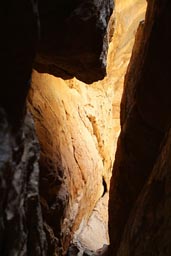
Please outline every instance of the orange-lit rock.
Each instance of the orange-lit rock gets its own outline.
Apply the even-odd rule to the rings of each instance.
[[[47,223],[47,229],[50,237],[59,238],[58,248],[62,244],[66,247],[72,236],[74,231],[78,230],[80,223],[82,228],[84,228],[96,204],[103,194],[105,185],[105,192],[108,193],[112,167],[114,159],[117,138],[120,130],[120,102],[123,86],[124,77],[131,54],[135,35],[139,22],[144,19],[146,4],[146,0],[139,0],[135,1],[128,1],[126,5],[121,1],[116,1],[115,11],[111,19],[109,32],[111,33],[113,25],[114,35],[110,35],[110,44],[108,57],[107,74],[104,80],[88,85],[76,79],[67,80],[63,80],[47,74],[40,74],[35,71],[33,73],[32,86],[29,97],[29,107],[34,116],[37,132],[41,146],[41,157],[40,161],[41,169],[41,176],[40,185],[45,222]],[[105,228],[107,229],[107,213],[104,217]]]

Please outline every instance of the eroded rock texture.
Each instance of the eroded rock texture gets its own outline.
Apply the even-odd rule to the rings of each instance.
[[[39,14],[41,26],[41,38],[35,65],[36,69],[40,72],[52,74],[58,77],[71,78],[74,76],[83,81],[89,83],[102,79],[106,74],[106,62],[108,46],[108,37],[107,32],[108,22],[113,9],[113,0],[102,0],[98,1],[94,0],[62,0],[58,1],[54,0],[47,1],[41,0],[39,3]]]
[[[23,126],[15,135],[12,133],[8,123],[7,118],[2,108],[0,111],[0,192],[1,196],[0,205],[0,255],[35,255],[46,256],[46,241],[45,234],[43,230],[43,223],[40,204],[39,191],[39,169],[38,164],[39,148],[34,129],[33,122],[30,115],[26,116]]]
[[[90,237],[94,236],[94,245],[91,240],[91,249],[96,250],[104,245],[102,240],[107,243],[108,239],[106,225],[102,225],[102,230],[96,225],[99,220],[96,218],[103,217],[94,213],[99,211],[105,219],[104,223],[108,223],[108,215],[106,211],[103,215],[98,205],[106,207],[107,203],[102,201],[107,200],[112,167],[117,138],[120,130],[119,120],[120,110],[120,101],[122,92],[124,77],[131,53],[138,24],[144,17],[146,5],[146,1],[142,0],[138,0],[125,5],[124,1],[116,1],[115,11],[110,21],[108,31],[115,31],[114,34],[109,34],[110,40],[107,71],[107,76],[101,81],[88,85],[75,78],[66,80],[61,79],[48,74],[41,74],[36,71],[33,72],[32,82],[32,86],[28,100],[29,102],[29,108],[33,114],[39,139],[41,146],[41,156],[40,160],[41,170],[40,190],[42,207],[46,224],[46,231],[50,238],[51,242],[49,249],[51,253],[58,250],[63,247],[65,251],[75,231],[77,230],[78,239],[87,246],[90,246]],[[92,213],[92,219],[87,222]],[[99,201],[102,196],[101,203]],[[87,226],[86,230],[83,229]]]
[[[110,247],[110,255],[148,255],[170,255],[170,229],[169,220],[171,212],[168,186],[170,178],[170,160],[163,159],[170,154],[169,135],[162,153],[161,153],[161,144],[170,126],[171,106],[170,96],[171,92],[170,85],[171,81],[170,74],[170,70],[171,50],[170,45],[171,41],[170,18],[171,5],[170,1],[154,1],[148,1],[148,6],[145,24],[141,24],[135,44],[132,58],[126,78],[124,95],[122,101],[121,130],[111,183],[109,209]]]

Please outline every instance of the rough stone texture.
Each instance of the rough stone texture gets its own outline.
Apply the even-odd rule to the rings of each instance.
[[[90,216],[96,204],[101,205],[104,198],[99,202],[101,196],[109,190],[109,185],[116,143],[120,127],[119,114],[120,116],[120,101],[122,92],[124,76],[130,57],[135,35],[139,21],[143,20],[146,6],[146,0],[137,0],[124,6],[124,1],[116,1],[116,9],[110,21],[110,32],[115,25],[115,34],[109,34],[110,42],[108,57],[107,76],[101,81],[88,85],[75,79],[65,80],[46,74],[41,74],[36,71],[33,72],[32,86],[29,97],[29,108],[33,114],[39,139],[41,146],[41,156],[40,160],[41,170],[40,190],[41,194],[41,201],[43,209],[47,232],[51,240],[50,253],[57,249],[55,243],[61,248],[64,247],[64,252],[74,233],[81,223],[80,230],[85,227]],[[107,223],[107,213],[103,216]],[[90,219],[89,223],[95,223]],[[99,233],[103,232],[103,226]]]
[[[0,255],[4,256],[9,255],[35,255],[46,256],[46,243],[45,234],[43,230],[43,224],[40,204],[38,184],[39,182],[39,169],[38,164],[39,148],[33,127],[33,121],[29,115],[26,116],[23,127],[14,135],[10,130],[6,116],[3,110],[0,108],[0,192],[1,196],[0,207]]]
[[[38,165],[39,151],[38,143],[35,134],[33,122],[30,116],[25,114],[26,95],[29,89],[29,81],[31,76],[32,64],[35,53],[38,27],[36,1],[20,0],[14,1],[1,1],[0,18],[0,28],[1,32],[0,49],[0,74],[1,78],[0,87],[0,197],[0,255],[5,256],[22,256],[26,255],[35,256],[35,255],[46,256],[46,240],[43,228],[42,214],[40,205],[39,192],[39,169]]]
[[[111,183],[109,207],[109,232],[111,244],[110,247],[110,255],[157,255],[170,255],[170,235],[166,238],[165,234],[169,234],[170,225],[166,226],[171,209],[168,203],[166,216],[164,216],[164,208],[161,212],[161,207],[164,202],[168,192],[163,190],[163,177],[158,176],[159,166],[164,153],[160,157],[160,146],[166,133],[167,128],[170,126],[171,106],[170,96],[171,92],[170,66],[171,54],[170,46],[171,40],[171,32],[169,27],[171,6],[170,1],[154,1],[149,1],[145,24],[141,24],[134,48],[132,59],[130,63],[129,71],[126,78],[124,95],[122,101],[121,130]],[[170,168],[170,164],[163,161],[166,165],[163,170],[164,174],[169,181],[169,177],[165,169]],[[151,178],[150,183],[146,183],[151,173],[157,158],[159,158]],[[158,221],[163,219],[164,223],[161,222],[161,230],[159,230]],[[155,207],[156,216],[153,215],[152,205]],[[122,240],[121,249],[117,252]],[[125,229],[125,237],[122,237]],[[127,221],[130,216],[130,222]],[[128,226],[125,228],[126,222]],[[130,243],[128,247],[128,239]]]
[[[106,62],[108,46],[108,41],[107,28],[109,19],[113,9],[113,0],[99,0],[101,1],[93,0],[57,0],[59,1],[53,0],[48,1],[42,0],[39,3],[39,14],[41,26],[41,38],[35,63],[36,69],[40,72],[52,74],[58,77],[69,78],[75,76],[79,79],[87,83],[91,83],[103,78],[106,74]]]
[[[36,128],[41,147],[41,157],[40,161],[41,171],[40,190],[42,198],[42,203],[45,219],[49,227],[53,229],[54,236],[59,239],[58,247],[66,247],[74,229],[78,228],[83,216],[87,219],[95,204],[103,192],[102,181],[103,167],[103,163],[98,151],[97,140],[94,134],[96,131],[96,122],[94,130],[91,121],[91,114],[89,119],[86,112],[80,105],[84,104],[84,99],[77,90],[71,88],[61,79],[55,78],[46,74],[40,74],[34,72],[29,101],[34,105],[30,107],[35,119]],[[96,178],[96,182],[92,181]]]

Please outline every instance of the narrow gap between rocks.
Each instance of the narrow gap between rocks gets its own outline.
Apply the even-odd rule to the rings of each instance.
[[[51,238],[61,239],[60,246],[65,249],[69,246],[68,242],[72,236],[73,246],[69,250],[68,255],[80,255],[85,250],[90,250],[92,254],[100,248],[106,249],[103,245],[109,245],[108,228],[108,205],[110,181],[117,141],[120,130],[120,103],[123,90],[124,78],[128,65],[130,59],[136,33],[139,23],[144,20],[146,7],[146,0],[126,1],[115,0],[115,10],[112,16],[109,24],[114,32],[109,46],[107,72],[107,76],[102,80],[89,85],[74,78],[66,80],[47,74],[43,74],[34,70],[32,77],[32,85],[28,99],[28,105],[34,117],[36,129],[41,148],[40,165],[41,169],[40,178],[40,187],[41,203],[43,214],[47,229]],[[74,254],[73,250],[78,251]]]

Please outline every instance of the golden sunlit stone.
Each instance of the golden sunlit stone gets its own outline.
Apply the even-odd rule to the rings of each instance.
[[[102,247],[103,243],[108,243],[107,221],[108,219],[107,208],[108,192],[112,168],[118,135],[120,131],[120,104],[123,88],[124,78],[131,54],[138,25],[144,18],[146,7],[146,0],[141,0],[133,1],[115,0],[115,10],[111,19],[110,26],[114,26],[114,34],[111,39],[108,56],[107,69],[107,75],[104,80],[88,85],[76,79],[64,80],[52,76],[47,74],[40,74],[35,71],[33,72],[32,85],[29,97],[29,107],[34,117],[38,136],[41,146],[41,159],[40,161],[46,170],[43,174],[45,180],[50,176],[54,179],[61,180],[61,184],[55,187],[55,182],[53,185],[48,182],[47,193],[47,198],[42,199],[44,209],[48,203],[48,197],[61,197],[66,200],[63,212],[63,219],[60,224],[63,237],[63,244],[68,239],[67,236],[78,229],[76,238],[81,240],[82,243],[94,250]],[[95,206],[101,205],[100,200],[104,200],[103,194],[105,185],[106,194],[104,203],[105,213],[100,217],[103,224],[95,233],[93,228],[99,224],[96,223],[99,215],[90,217]],[[89,243],[88,238],[91,234],[93,230],[94,234],[94,245]],[[88,220],[90,224],[84,230]],[[66,199],[69,194],[69,203]],[[62,177],[60,176],[59,169],[62,173]]]

